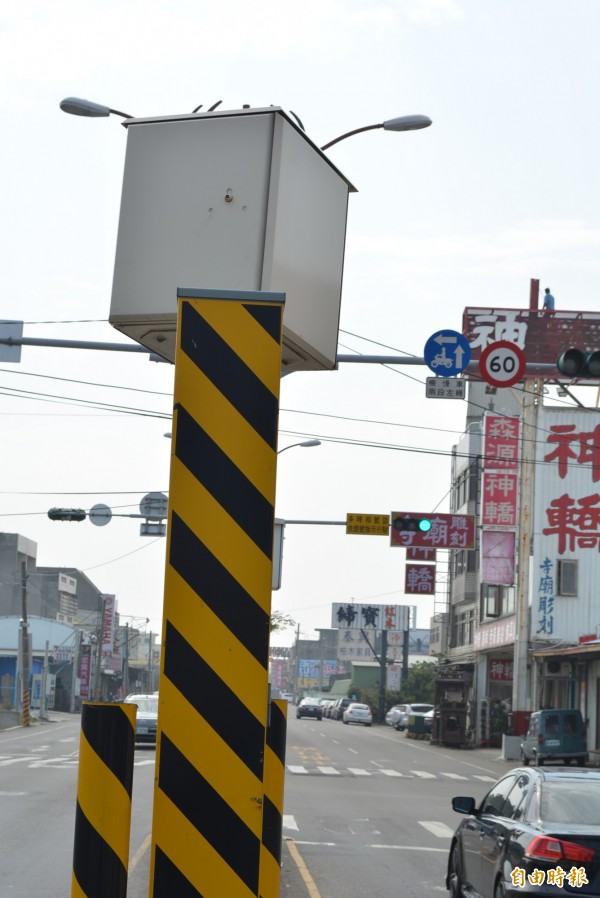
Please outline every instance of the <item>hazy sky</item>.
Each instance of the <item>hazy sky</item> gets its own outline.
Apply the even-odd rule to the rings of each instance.
[[[459,330],[465,305],[527,306],[531,277],[552,288],[559,308],[600,310],[599,116],[598,111],[600,8],[595,0],[320,0],[301,3],[186,0],[23,1],[4,5],[0,14],[1,202],[1,317],[25,321],[25,336],[125,342],[108,321],[126,134],[118,119],[82,119],[62,114],[58,102],[67,95],[82,96],[138,116],[184,113],[222,100],[222,109],[274,104],[295,112],[319,146],[348,129],[409,113],[428,114],[434,126],[409,134],[366,133],[331,148],[329,157],[360,190],[350,198],[340,337],[340,352],[401,352],[421,356],[426,338],[443,327]],[[121,614],[160,628],[165,541],[139,537],[139,521],[116,517],[107,527],[49,522],[45,512],[53,505],[88,508],[102,501],[121,514],[137,513],[140,499],[147,491],[168,490],[172,369],[126,353],[24,348],[20,364],[0,363],[1,528],[36,540],[39,564],[79,567],[105,592],[116,593]],[[464,427],[464,403],[424,399],[426,368],[347,365],[334,372],[290,375],[282,381],[280,446],[315,436],[324,442],[319,448],[290,450],[279,459],[277,516],[286,519],[342,520],[348,512],[447,511],[451,447]],[[380,537],[346,536],[341,527],[289,526],[286,531],[282,590],[274,594],[274,607],[295,617],[306,637],[330,623],[330,604],[350,600],[403,605],[404,553]],[[418,624],[427,627],[434,602],[420,598]],[[441,584],[435,608],[442,611],[446,591]],[[277,639],[289,645],[293,630]]]

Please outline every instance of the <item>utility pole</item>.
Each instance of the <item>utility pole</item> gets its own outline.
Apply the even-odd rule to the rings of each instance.
[[[154,690],[153,659],[153,634],[150,630],[148,640],[148,693],[152,693]]]
[[[40,706],[39,717],[43,720],[48,719],[47,708],[47,694],[48,674],[49,642],[47,639],[45,645],[44,659],[41,677],[40,696]]]
[[[129,626],[126,622],[125,629],[125,634],[124,657],[123,662],[124,666],[123,673],[123,681],[124,697],[129,694]]]
[[[28,624],[27,617],[27,579],[26,560],[21,561],[21,598],[22,606],[21,629],[21,653],[22,657],[21,670],[22,704],[22,725],[27,728],[30,724],[29,679],[30,673],[29,646]]]
[[[379,702],[379,707],[378,720],[381,725],[385,720],[385,698],[387,674],[387,629],[383,628],[381,632],[380,667]]]
[[[79,670],[80,648],[82,635],[80,630],[76,630],[73,652],[72,667],[71,687],[70,704],[69,709],[71,713],[74,713],[76,709],[76,687]]]

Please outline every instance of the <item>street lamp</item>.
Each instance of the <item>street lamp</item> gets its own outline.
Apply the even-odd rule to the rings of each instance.
[[[277,454],[280,454],[288,449],[296,447],[308,448],[317,446],[321,445],[321,441],[317,439],[306,440],[308,441],[298,442],[285,447],[277,452]]]
[[[387,120],[381,123],[361,127],[347,132],[326,143],[321,149],[323,151],[328,149],[335,144],[347,138],[356,134],[371,130],[382,129],[389,131],[408,131],[422,129],[428,127],[432,124],[432,120],[428,116],[416,114],[418,115],[409,115]]]
[[[70,114],[88,117],[108,117],[111,113],[125,118],[133,118],[133,116],[106,106],[83,99],[75,97],[67,97],[60,102],[60,108],[65,112]]]
[[[321,147],[322,151],[347,138],[356,134],[371,130],[380,129],[388,131],[408,131],[422,129],[428,127],[432,124],[432,120],[427,116],[419,114],[398,117],[379,123],[361,127],[342,134]],[[107,117],[112,114],[120,116],[126,119],[132,119],[134,116],[114,109],[110,107],[80,98],[74,97],[67,97],[60,102],[60,108],[67,113],[87,117]],[[298,122],[302,124],[295,114],[291,113]],[[198,107],[193,111],[194,115],[200,107]],[[208,111],[213,111],[214,106]]]

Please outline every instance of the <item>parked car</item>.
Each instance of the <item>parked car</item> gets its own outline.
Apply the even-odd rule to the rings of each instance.
[[[534,712],[530,718],[528,731],[521,744],[521,761],[525,766],[532,762],[538,766],[549,760],[558,760],[568,764],[573,760],[580,766],[584,766],[587,756],[587,750],[585,726],[581,712],[577,709],[554,709]]]
[[[494,785],[481,802],[465,795],[452,799],[452,809],[467,816],[459,825],[452,839],[447,868],[446,885],[452,898],[468,895],[472,898],[515,898],[526,895],[548,898],[562,894],[600,896],[600,770],[553,768],[521,768],[512,770]]]
[[[435,709],[432,704],[420,703],[416,703],[414,704],[408,704],[404,705],[397,724],[395,728],[401,731],[405,730],[408,726],[408,720],[411,715],[420,714],[424,714]]]
[[[435,710],[433,709],[424,714],[425,727],[425,731],[427,735],[431,736],[433,731],[433,725],[435,717]]]
[[[392,707],[386,714],[385,721],[386,725],[396,728],[399,721],[403,712],[407,705],[401,704],[397,704]]]
[[[335,701],[331,700],[327,700],[323,708],[323,718],[330,718],[333,706],[335,705]]]
[[[321,720],[322,718],[322,709],[318,699],[308,697],[301,700],[297,707],[296,714],[296,718],[300,719],[304,717],[312,717]]]
[[[284,700],[288,701],[288,703],[293,703],[294,696],[293,693],[289,692],[283,692],[281,695],[281,699]]]
[[[343,712],[343,724],[356,723],[371,727],[372,723],[372,713],[370,708],[368,705],[360,703],[350,703]]]
[[[136,728],[135,739],[136,743],[156,744],[157,736],[158,698],[158,693],[152,694],[131,694],[126,697],[125,703],[135,704],[137,706],[136,717]]]
[[[342,698],[337,700],[332,710],[331,715],[332,719],[339,720],[343,720],[343,712],[348,706],[351,702],[351,698]]]

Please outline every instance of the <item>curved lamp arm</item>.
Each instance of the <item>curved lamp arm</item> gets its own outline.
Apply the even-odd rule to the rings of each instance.
[[[382,128],[389,131],[406,131],[422,129],[428,127],[432,124],[432,120],[428,116],[422,115],[408,115],[388,120],[381,123],[366,126],[352,130],[341,135],[321,147],[322,151],[347,138],[361,132]]]
[[[61,110],[67,113],[81,116],[94,117],[107,117],[111,114],[117,115],[127,119],[135,117],[115,109],[83,99],[75,97],[67,97],[59,103]]]

